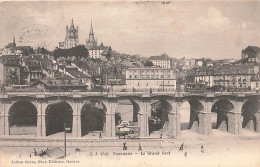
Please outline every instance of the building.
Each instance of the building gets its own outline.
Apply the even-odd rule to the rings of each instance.
[[[168,69],[172,67],[172,63],[170,58],[169,57],[169,56],[164,53],[165,54],[163,54],[159,56],[151,56],[148,60],[152,62],[153,64],[154,65],[162,68],[166,68]]]
[[[95,37],[93,28],[92,24],[92,20],[91,22],[91,26],[89,34],[89,38],[86,39],[86,48],[88,49],[89,53],[89,57],[95,59],[106,59],[106,54],[103,53],[107,52],[108,48],[103,45],[103,43],[101,43],[98,47],[97,43],[97,39]]]
[[[195,65],[195,59],[193,58],[189,59],[185,59],[184,62],[183,70],[190,69],[194,67]]]
[[[63,68],[59,67],[59,72],[63,73],[63,75],[66,75],[72,78],[71,83],[76,83],[80,85],[87,85],[87,88],[90,89],[93,87],[92,76],[86,73],[85,71],[83,72],[78,69],[78,67],[74,66],[66,66]]]
[[[236,65],[228,64],[225,64],[215,67],[210,66],[201,68],[198,68],[195,73],[190,73],[191,75],[195,75],[194,78],[194,83],[200,83],[206,84],[207,87],[211,87],[218,86],[222,87],[224,89],[233,89],[247,91],[247,90],[251,90],[252,86],[251,83],[252,79],[255,75],[255,74],[259,73],[259,66],[258,66],[251,64],[244,64]],[[188,77],[191,78],[191,76]]]
[[[168,91],[166,90],[172,91],[176,89],[176,78],[173,69],[164,68],[152,67],[145,67],[143,68],[130,68],[126,70],[126,84],[128,88],[138,89],[142,90],[149,89],[161,90]]]
[[[89,57],[95,59],[103,59],[104,55],[103,57],[104,50],[105,52],[105,48],[102,42],[99,46],[95,46],[88,49],[89,53]]]
[[[243,63],[259,63],[260,61],[260,48],[255,46],[249,46],[243,50],[242,51],[242,59]]]
[[[251,79],[251,90],[254,91],[259,91],[260,89],[260,73],[257,74],[252,76]]]
[[[28,84],[36,81],[43,78],[43,72],[41,62],[37,61],[33,59],[26,59],[24,60],[23,60],[21,68],[21,84]]]
[[[20,74],[21,60],[20,55],[2,55],[0,58],[0,84],[11,85],[16,85],[20,84]]]
[[[205,83],[207,87],[212,87],[214,84],[214,78],[213,80],[214,74],[214,67],[210,66],[206,67],[204,67],[199,69],[199,70],[192,74],[195,74],[195,83]]]
[[[66,26],[66,32],[65,41],[63,42],[59,42],[59,48],[63,49],[67,49],[72,48],[78,45],[79,39],[78,32],[79,28],[77,25],[76,29],[73,22],[73,20],[72,18],[71,25],[68,29],[68,26]]]

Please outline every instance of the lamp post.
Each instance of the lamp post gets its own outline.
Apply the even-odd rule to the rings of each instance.
[[[68,129],[68,131],[71,129],[66,127],[66,123],[64,123],[64,158],[66,158],[66,132]]]

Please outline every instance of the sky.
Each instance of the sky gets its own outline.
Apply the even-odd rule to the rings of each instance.
[[[129,54],[138,54],[147,57],[167,53],[170,57],[179,58],[210,58],[214,59],[231,58],[239,59],[241,56],[241,51],[248,46],[260,46],[260,2],[254,1],[246,1],[242,2],[230,1],[229,2],[215,1],[192,2],[186,1],[174,1],[169,3],[155,2],[125,2],[121,1],[99,2],[71,2],[0,2],[0,47],[4,47],[7,43],[12,41],[15,35],[17,45],[43,45],[49,49],[53,49],[58,46],[58,42],[64,41],[66,25],[70,25],[73,17],[75,27],[79,25],[79,43],[84,45],[89,33],[91,20],[92,19],[95,36],[97,40],[117,51]]]

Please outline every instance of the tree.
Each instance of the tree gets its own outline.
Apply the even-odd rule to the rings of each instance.
[[[39,54],[43,54],[48,55],[46,54],[51,54],[51,52],[43,47],[39,47],[38,46],[37,51]]]
[[[110,60],[112,56],[112,52],[111,45],[108,49],[106,57],[108,61],[109,60]]]
[[[56,48],[53,53],[53,55],[55,59],[59,57],[64,57],[66,58],[70,56],[72,57],[75,56],[77,58],[83,58],[81,57],[85,58],[89,56],[89,54],[87,48],[84,47],[86,46],[81,45],[68,49],[64,49]]]
[[[148,61],[145,62],[144,66],[153,66],[153,63],[152,62],[148,60]]]

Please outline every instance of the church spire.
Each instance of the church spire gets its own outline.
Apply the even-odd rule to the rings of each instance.
[[[74,28],[73,18],[72,17],[71,26],[72,27]]]
[[[16,47],[15,39],[15,35],[13,38],[13,47]]]
[[[93,28],[92,23],[92,18],[91,21],[91,26],[90,31],[90,35],[93,35],[94,36]]]

